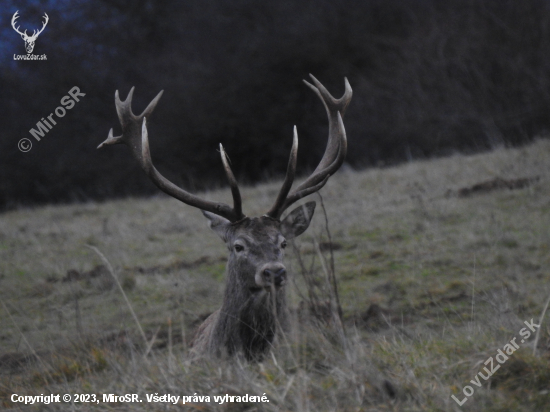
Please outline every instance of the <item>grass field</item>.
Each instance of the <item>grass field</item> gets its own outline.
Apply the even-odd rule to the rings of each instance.
[[[318,207],[311,228],[288,249],[287,265],[295,277],[288,290],[292,311],[292,327],[262,363],[250,364],[237,360],[189,361],[187,346],[200,322],[222,303],[226,249],[198,211],[166,197],[16,210],[0,215],[0,405],[7,410],[77,410],[326,411],[550,411],[550,331],[548,316],[539,322],[550,291],[550,140],[539,140],[528,146],[469,156],[458,156],[360,172],[340,170],[322,191],[332,242],[328,240],[323,208]],[[343,312],[345,334],[331,316],[313,315],[315,305],[323,306],[330,295],[326,280],[332,251]],[[242,189],[246,214],[262,215],[274,201],[280,181]],[[11,395],[96,394],[101,403],[80,402],[28,405],[10,402]],[[189,396],[185,405],[146,401],[149,394]],[[214,402],[214,396],[266,396],[269,402]],[[138,394],[141,403],[103,402],[103,394]],[[535,331],[527,338],[519,333],[531,319],[541,325],[535,350]],[[514,337],[518,347],[500,365],[496,356]],[[203,194],[208,198],[230,202],[228,189]],[[480,374],[490,376],[490,357],[499,368],[486,381]],[[192,397],[210,396],[210,402]]]

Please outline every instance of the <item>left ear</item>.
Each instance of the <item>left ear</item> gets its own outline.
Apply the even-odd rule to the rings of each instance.
[[[281,223],[281,232],[286,239],[292,239],[302,234],[309,226],[315,210],[316,202],[309,202],[295,209],[289,214],[285,218]]]

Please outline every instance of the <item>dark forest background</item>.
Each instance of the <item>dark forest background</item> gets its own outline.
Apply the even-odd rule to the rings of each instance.
[[[496,146],[522,144],[546,132],[550,125],[550,4],[542,0],[342,0],[286,1],[216,0],[182,1],[169,0],[19,1],[3,0],[0,12],[0,209],[28,204],[109,198],[158,192],[137,166],[124,145],[96,150],[112,126],[118,135],[121,131],[114,107],[114,92],[118,89],[124,99],[132,85],[136,87],[133,112],[139,113],[162,88],[166,91],[148,124],[154,162],[162,173],[181,186],[193,190],[225,184],[217,144],[224,143],[238,180],[249,183],[284,174],[291,144],[293,124],[297,125],[300,138],[299,172],[314,168],[324,150],[327,132],[326,115],[316,96],[301,83],[311,72],[338,98],[343,92],[345,75],[354,89],[354,98],[345,119],[349,142],[348,164],[357,168],[449,154],[485,150]],[[87,95],[38,143],[28,133],[42,117],[50,114],[74,85]],[[25,54],[23,41],[11,27],[10,20],[17,9],[22,30],[39,28],[45,11],[51,20],[36,42],[34,54],[47,54],[47,61],[14,61],[13,54]],[[33,141],[32,151],[20,153],[16,143],[25,136]]]

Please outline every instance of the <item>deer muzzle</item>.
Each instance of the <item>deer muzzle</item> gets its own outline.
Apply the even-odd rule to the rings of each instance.
[[[271,263],[263,266],[258,272],[255,277],[256,284],[260,287],[264,288],[269,289],[273,286],[277,288],[282,287],[286,283],[287,275],[286,269],[284,265],[280,263]]]

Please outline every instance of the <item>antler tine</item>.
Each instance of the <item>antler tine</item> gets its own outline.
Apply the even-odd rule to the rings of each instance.
[[[273,206],[266,215],[270,217],[277,218],[280,216],[279,211],[283,205],[292,186],[295,177],[296,165],[297,161],[298,143],[298,138],[297,129],[294,125],[293,134],[293,143],[290,154],[289,162],[287,168],[286,176],[277,198]]]
[[[117,112],[123,131],[122,135],[114,137],[112,128],[107,139],[97,147],[100,148],[107,145],[122,143],[127,145],[131,150],[133,157],[137,160],[141,167],[156,186],[169,195],[191,206],[216,214],[234,222],[243,218],[240,203],[240,193],[238,199],[234,198],[236,209],[232,208],[226,204],[205,200],[180,188],[161,175],[154,166],[151,158],[146,123],[147,116],[151,115],[163,92],[162,90],[149,104],[140,116],[135,116],[132,111],[131,106],[134,88],[132,87],[125,101],[120,100],[118,90],[115,94],[115,103]],[[233,183],[230,182],[233,191]],[[233,181],[236,182],[233,176]]]
[[[298,188],[289,195],[282,207],[281,212],[287,209],[287,208],[298,200],[302,198],[318,191],[325,185],[330,177],[337,171],[344,161],[347,151],[347,139],[342,119],[339,112],[337,117],[339,126],[339,132],[341,136],[341,145],[338,150],[338,155],[330,165],[324,169],[316,173],[314,172],[305,182],[298,186]]]
[[[41,29],[37,29],[33,31],[33,38],[34,36],[38,37],[45,28],[47,26],[49,19],[48,15],[44,11],[44,15],[45,21],[42,23],[43,25]],[[36,35],[34,32],[37,32]]]
[[[113,129],[109,130],[108,138],[97,147],[98,149],[104,147],[102,146],[123,143],[130,147],[133,155],[141,164],[141,140],[139,136],[141,136],[141,120],[143,117],[143,113],[139,116],[135,116],[132,111],[131,107],[134,90],[136,88],[132,87],[129,92],[127,98],[123,101],[120,99],[118,90],[115,91],[115,106],[119,120],[123,130],[123,134],[119,136],[113,136]],[[157,94],[157,95],[149,105],[148,108],[152,105],[153,102],[157,103],[163,93],[163,90]],[[152,110],[151,111],[147,114],[151,114]]]
[[[133,114],[131,106],[132,104],[133,94],[136,87],[132,87],[129,92],[126,99],[123,101],[120,99],[118,90],[115,91],[115,106],[121,125],[126,121],[135,120],[136,116]],[[163,89],[156,97],[154,100],[158,98],[163,95]]]
[[[324,169],[331,164],[338,154],[341,141],[340,128],[337,119],[337,112],[343,117],[352,97],[353,92],[347,78],[344,78],[345,84],[345,91],[343,96],[339,99],[335,99],[321,83],[311,74],[310,75],[314,85],[304,80],[304,83],[318,95],[325,107],[329,121],[329,135],[326,149],[322,159],[313,174]],[[341,160],[343,162],[346,152]],[[306,181],[301,186],[305,185]]]
[[[345,80],[345,91],[343,96],[339,99],[335,99],[319,81],[314,76],[310,74],[313,84],[304,80],[304,83],[316,93],[324,104],[327,114],[329,122],[329,133],[326,150],[319,164],[311,175],[292,192],[285,198],[281,205],[278,198],[276,203],[272,209],[268,213],[271,217],[279,218],[284,211],[292,204],[298,200],[321,189],[326,183],[329,177],[337,171],[344,161],[347,151],[347,140],[342,118],[352,98],[352,90],[346,77]],[[280,208],[276,206],[280,204]]]
[[[323,168],[317,167],[310,177],[308,179],[298,186],[294,193],[310,187],[318,183],[323,180],[326,175],[331,175],[339,169],[345,159],[347,152],[347,140],[342,118],[339,112],[337,112],[336,118],[336,127],[331,127],[331,135],[334,139],[332,148],[327,148],[325,155],[322,160],[323,163],[331,162],[331,163],[323,165]]]
[[[222,161],[227,178],[230,185],[234,204],[233,208],[236,216],[239,216],[239,219],[243,217],[242,210],[242,201],[238,185],[228,161],[228,157],[221,143],[220,144],[220,153]]]
[[[11,23],[13,28],[18,34],[22,35],[26,35],[26,29],[24,33],[23,33],[20,31],[19,30],[20,26],[15,27],[16,23],[16,20],[20,17],[18,14],[18,9],[13,15]]]

